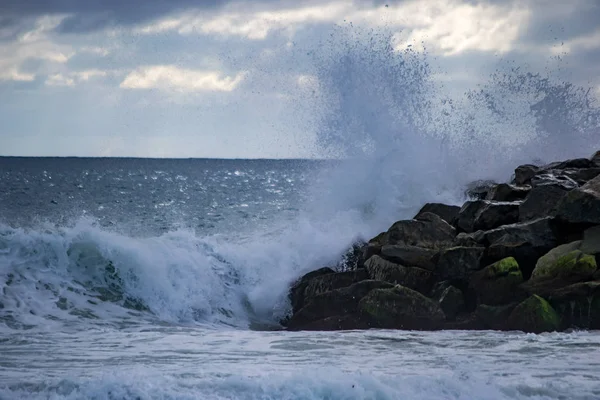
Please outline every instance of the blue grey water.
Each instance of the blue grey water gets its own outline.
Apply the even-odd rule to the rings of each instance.
[[[600,399],[600,332],[575,332],[535,335],[516,332],[417,332],[376,330],[344,332],[288,332],[277,330],[277,321],[290,310],[286,295],[288,284],[302,273],[334,261],[354,239],[376,233],[412,211],[432,193],[414,187],[411,197],[395,199],[396,209],[363,194],[375,177],[361,176],[352,166],[337,162],[281,160],[187,160],[0,158],[0,399],[403,399]],[[438,190],[436,199],[450,195]]]

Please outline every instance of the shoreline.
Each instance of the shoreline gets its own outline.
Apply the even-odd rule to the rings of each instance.
[[[560,161],[541,166],[527,164],[518,166],[509,182],[499,183],[485,181],[475,182],[466,189],[468,199],[461,207],[435,203],[426,203],[413,219],[397,221],[388,229],[365,243],[355,244],[344,257],[346,261],[342,269],[325,267],[304,275],[291,285],[289,296],[292,306],[292,315],[281,323],[288,331],[309,330],[313,331],[369,329],[432,330],[449,329],[472,330],[514,330],[535,333],[573,329],[600,329],[600,175],[600,150],[590,157]]]

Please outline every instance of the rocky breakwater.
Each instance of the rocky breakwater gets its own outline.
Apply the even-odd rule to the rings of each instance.
[[[511,183],[484,182],[468,189],[469,200],[461,207],[441,204],[426,204],[413,219],[399,221],[367,243],[355,246],[349,254],[344,270],[324,268],[306,274],[293,284],[290,291],[292,315],[282,323],[288,330],[340,330],[378,328],[422,330],[451,329],[477,329],[520,330],[534,333],[570,329],[600,329],[600,157],[599,151],[593,157],[556,162],[545,166],[525,165],[517,167]]]

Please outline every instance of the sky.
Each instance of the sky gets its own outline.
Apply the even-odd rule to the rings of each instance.
[[[365,29],[392,31],[395,50],[427,51],[440,79],[453,94],[480,85],[501,62],[514,60],[530,69],[542,71],[552,63],[560,62],[560,69],[573,83],[588,86],[600,96],[600,3],[596,0],[451,0],[351,1],[329,0],[314,1],[130,0],[1,0],[0,11],[0,155],[23,156],[101,156],[261,158],[310,158],[323,156],[310,118],[323,104],[317,105],[319,85],[312,54],[321,50],[336,26],[355,26]]]

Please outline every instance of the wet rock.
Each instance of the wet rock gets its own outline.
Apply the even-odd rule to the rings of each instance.
[[[474,313],[469,314],[464,314],[460,315],[453,321],[448,321],[443,325],[443,329],[448,330],[481,330],[488,329]]]
[[[390,283],[379,281],[367,280],[356,283],[350,286],[322,293],[313,297],[286,322],[287,327],[293,330],[300,329],[312,322],[324,319],[330,317],[342,316],[356,313],[359,301],[372,290],[377,289],[394,287]]]
[[[529,278],[539,258],[558,245],[558,239],[551,218],[544,218],[536,220],[522,223],[508,225],[492,230],[485,232],[484,236],[488,246],[484,254],[484,263],[492,263],[508,257],[514,257],[519,265],[525,279]]]
[[[334,316],[310,322],[293,330],[314,331],[327,331],[360,330],[368,329],[373,327],[371,321],[356,313],[353,314]]]
[[[421,215],[425,213],[431,213],[437,215],[448,223],[452,225],[456,219],[460,210],[460,206],[448,205],[440,203],[426,203],[417,214],[414,219],[418,220]]]
[[[600,254],[600,226],[596,226],[588,229],[584,231],[583,238],[580,248],[582,252],[587,254],[596,255]]]
[[[485,249],[482,247],[454,247],[440,251],[436,267],[436,275],[441,280],[447,280],[453,282],[462,282],[467,281],[471,274],[476,271],[481,269],[481,262]]]
[[[440,329],[444,322],[445,317],[443,312],[438,303],[409,288],[398,285],[389,289],[377,289],[372,291],[362,299],[360,300],[359,309],[362,314],[367,316],[381,328],[388,329],[423,330],[429,330]]]
[[[326,267],[308,273],[303,276],[298,280],[294,283],[290,289],[289,297],[292,305],[293,312],[295,312],[302,308],[304,304],[304,293],[309,281],[314,278],[324,275],[336,273],[333,269]]]
[[[423,213],[418,220],[405,220],[394,223],[386,233],[380,242],[381,244],[396,245],[400,244],[430,249],[439,249],[451,245],[456,235],[455,229],[437,215],[430,213]]]
[[[507,321],[507,327],[511,330],[518,330],[530,333],[537,333],[559,331],[561,326],[561,321],[559,316],[550,304],[546,300],[539,296],[533,295],[518,305],[516,307],[510,315]]]
[[[472,201],[468,201],[464,203],[459,212],[457,219],[457,227],[461,230],[465,232],[470,233],[475,230],[475,221],[478,214],[481,209],[485,206],[485,202],[482,200],[474,200]]]
[[[593,276],[597,269],[596,261],[594,256],[586,254],[579,250],[581,243],[580,241],[558,246],[539,259],[531,276],[530,284],[537,284],[544,281],[552,281],[553,286],[565,286],[574,283],[592,279]]]
[[[488,230],[496,228],[500,226],[517,222],[519,219],[519,210],[520,202],[490,202],[486,201],[482,208],[477,212],[474,224],[474,230]]]
[[[529,164],[518,166],[515,170],[515,176],[513,182],[517,184],[517,185],[521,185],[528,184],[533,177],[538,173],[539,167]]]
[[[523,292],[519,287],[523,282],[523,277],[517,261],[512,257],[508,257],[484,268],[484,269],[473,274],[470,282],[470,286],[476,294],[481,304],[494,305],[501,305],[513,302],[523,296]]]
[[[564,328],[594,329],[600,329],[600,281],[590,281],[578,283],[546,292],[545,296],[562,318]]]
[[[580,185],[582,185],[600,175],[600,167],[595,168],[575,169],[570,169],[562,171],[562,174],[570,178],[576,182]]]
[[[475,313],[477,317],[485,326],[487,328],[495,330],[507,330],[507,320],[513,311],[519,303],[516,302],[500,306],[492,306],[484,304],[481,304],[476,308]]]
[[[496,182],[489,180],[479,180],[469,183],[466,190],[465,195],[470,199],[479,200],[485,198],[490,190],[496,185]]]
[[[555,175],[551,173],[542,173],[534,176],[531,180],[531,186],[534,188],[541,186],[549,185],[559,187],[567,191],[575,189],[579,187],[579,185],[576,181],[565,175]]]
[[[595,166],[600,167],[600,151],[597,151],[592,155],[591,160],[592,162]]]
[[[542,169],[546,170],[555,169],[559,170],[570,169],[580,169],[591,168],[596,165],[589,159],[585,158],[578,158],[576,159],[572,159],[564,161],[556,162],[551,163],[542,167]]]
[[[329,291],[349,286],[359,281],[368,279],[368,274],[366,270],[361,268],[354,271],[349,271],[330,274],[324,274],[310,279],[307,283],[304,293],[304,302],[310,301],[311,298],[319,294]]]
[[[532,188],[529,186],[518,186],[510,184],[502,183],[491,188],[489,192],[487,193],[486,200],[496,201],[501,202],[511,202],[525,199]]]
[[[600,176],[591,180],[583,186],[577,189],[572,190],[562,199],[557,208],[557,218],[571,224],[592,225],[600,225]]]
[[[453,286],[448,286],[442,293],[438,301],[445,315],[447,320],[454,320],[459,313],[465,311],[465,303],[463,294],[461,290]]]
[[[453,247],[481,247],[485,242],[485,232],[481,230],[474,232],[470,233],[462,232],[457,235],[453,244]]]
[[[436,254],[436,250],[427,249],[414,246],[402,245],[386,245],[381,248],[380,253],[381,257],[389,261],[390,261],[407,266],[411,266],[418,267],[432,271],[434,269],[435,265],[432,259]]]
[[[408,267],[388,261],[376,255],[372,257],[365,263],[365,267],[371,279],[393,283],[402,285],[422,293],[429,293],[433,282],[433,275],[431,271],[416,267]]]
[[[569,192],[560,185],[541,185],[533,188],[523,203],[519,207],[519,218],[522,222],[555,215],[558,205],[562,199]]]

